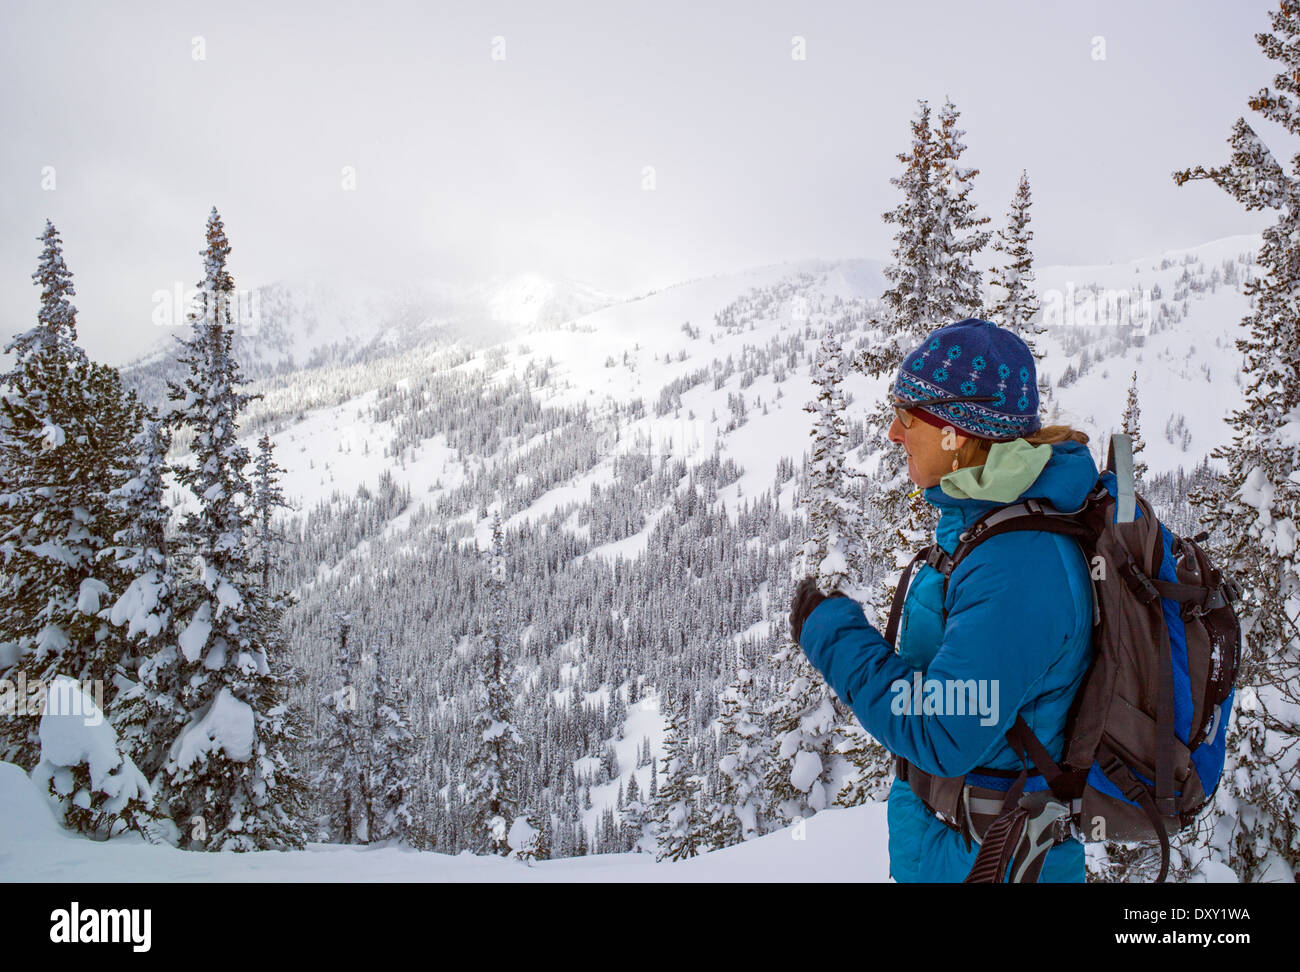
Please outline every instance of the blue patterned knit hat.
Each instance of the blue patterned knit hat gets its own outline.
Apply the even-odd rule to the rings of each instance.
[[[938,420],[929,424],[950,425],[960,432],[983,439],[1005,441],[1033,434],[1041,427],[1035,361],[1027,345],[1019,336],[986,320],[969,318],[938,328],[903,360],[892,393],[899,402],[919,402],[936,398],[980,396],[995,396],[993,401],[930,405],[918,410]]]

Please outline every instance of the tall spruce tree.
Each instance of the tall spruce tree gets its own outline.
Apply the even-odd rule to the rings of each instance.
[[[137,450],[131,476],[111,496],[127,525],[116,534],[115,546],[108,551],[128,581],[109,611],[109,620],[117,627],[125,626],[125,637],[133,647],[134,656],[125,660],[121,686],[109,711],[125,751],[149,780],[153,780],[165,759],[167,745],[180,729],[178,700],[166,690],[160,675],[176,666],[178,651],[172,615],[172,598],[176,584],[167,536],[170,513],[163,494],[171,432],[157,417],[151,414],[136,438]]]
[[[858,475],[846,464],[849,439],[845,400],[841,385],[845,376],[845,359],[838,336],[829,327],[823,335],[814,360],[812,373],[815,398],[803,408],[813,416],[808,492],[803,498],[811,531],[800,552],[803,561],[816,576],[823,591],[856,590],[862,585],[866,554],[862,547],[863,525],[855,488]]]
[[[259,748],[261,774],[273,777],[279,790],[277,814],[281,827],[293,831],[284,846],[293,846],[292,840],[305,840],[308,829],[308,785],[302,764],[312,747],[306,715],[299,707],[288,704],[291,689],[302,684],[303,674],[289,663],[289,646],[282,627],[285,613],[298,598],[283,586],[286,559],[282,551],[288,541],[274,516],[279,509],[291,509],[280,484],[285,470],[274,461],[274,449],[268,434],[260,437],[251,482],[253,490],[250,510],[255,536],[251,545],[257,573],[249,590],[254,608],[255,634],[252,641],[263,645],[270,672],[256,682],[256,709],[265,714]]]
[[[980,228],[990,223],[990,217],[979,214],[973,197],[974,179],[981,170],[959,164],[966,145],[960,140],[966,132],[958,127],[959,113],[951,100],[946,100],[939,114],[939,128],[935,135],[935,196],[936,208],[932,246],[937,258],[934,277],[934,303],[941,317],[932,326],[978,314],[984,305],[980,273],[973,258],[984,249],[992,237],[992,231]]]
[[[272,596],[280,561],[279,550],[286,541],[274,518],[277,510],[291,508],[280,485],[280,480],[285,471],[274,459],[274,448],[269,436],[265,434],[258,440],[258,452],[254,463],[252,504],[256,537],[256,565],[260,581],[258,587],[266,609],[279,614],[287,607],[291,599],[283,593],[277,598]]]
[[[1142,491],[1148,465],[1138,456],[1145,448],[1140,429],[1140,407],[1138,397],[1136,370],[1132,375],[1130,386],[1127,393],[1126,404],[1122,422],[1122,431],[1131,437],[1134,462],[1134,478],[1137,490]]]
[[[77,342],[75,291],[56,228],[48,220],[41,236],[42,250],[33,280],[41,289],[37,326],[17,335],[5,349],[15,356],[0,396],[0,584],[0,675],[17,685],[24,704],[0,725],[0,757],[30,770],[39,758],[39,708],[26,693],[38,684],[47,685],[58,675],[101,683],[106,699],[113,695],[125,645],[101,614],[122,580],[110,558],[101,558],[122,523],[110,499],[126,463],[141,412],[134,396],[124,393],[117,370],[90,361]]]
[[[1209,487],[1192,491],[1192,499],[1203,511],[1200,521],[1213,531],[1209,542],[1216,558],[1244,587],[1239,609],[1245,642],[1234,719],[1229,728],[1227,765],[1214,801],[1210,854],[1247,882],[1292,881],[1300,868],[1300,685],[1300,576],[1295,525],[1300,524],[1300,463],[1293,435],[1300,401],[1300,319],[1295,312],[1300,295],[1300,152],[1284,167],[1244,118],[1236,119],[1229,141],[1232,152],[1226,164],[1208,169],[1198,166],[1173,173],[1176,184],[1208,178],[1249,210],[1277,210],[1277,221],[1265,229],[1257,261],[1264,271],[1244,286],[1253,306],[1235,346],[1242,352],[1245,387],[1244,406],[1231,412],[1232,442],[1211,452],[1224,468]],[[1248,98],[1249,108],[1295,137],[1300,129],[1300,2],[1284,0],[1270,16],[1272,31],[1254,35],[1266,56],[1278,65],[1272,84]]]
[[[815,416],[807,492],[804,497],[809,534],[800,548],[796,576],[815,576],[823,594],[839,590],[851,595],[863,594],[870,610],[873,591],[863,585],[863,567],[868,558],[861,539],[866,529],[859,512],[855,480],[859,477],[846,467],[848,437],[845,404],[840,385],[844,377],[842,353],[838,339],[829,329],[823,338],[812,368],[817,398],[804,408]],[[781,725],[782,738],[771,745],[767,772],[774,786],[773,800],[784,803],[786,819],[792,815],[794,800],[800,816],[825,808],[831,802],[836,753],[851,750],[850,762],[860,778],[883,779],[891,774],[890,754],[856,726],[853,712],[838,699],[799,650],[789,649],[785,670],[787,680],[776,694],[776,704],[769,712]],[[823,732],[804,721],[810,714],[815,721],[828,703],[834,716],[830,732]],[[808,777],[808,767],[818,765],[814,780]]]
[[[375,670],[369,742],[370,752],[369,806],[370,810],[369,834],[372,841],[396,840],[414,846],[413,834],[416,781],[414,738],[402,704],[392,693],[386,673],[382,648],[376,648]]]
[[[902,198],[896,207],[882,215],[883,220],[898,227],[894,239],[893,262],[884,269],[884,276],[893,285],[881,294],[886,312],[884,324],[887,336],[879,345],[862,353],[859,364],[868,374],[887,374],[901,362],[911,345],[942,319],[935,279],[940,272],[934,247],[937,189],[934,176],[938,151],[930,121],[932,113],[927,101],[919,100],[917,113],[911,123],[912,143],[909,151],[896,156],[905,165],[902,174],[891,178],[890,183],[902,191]]]
[[[184,344],[180,362],[190,370],[182,382],[169,382],[170,424],[192,429],[192,460],[177,467],[176,480],[193,498],[178,533],[178,544],[192,568],[180,575],[175,604],[181,656],[171,677],[188,719],[171,746],[162,773],[162,796],[175,821],[190,834],[185,845],[191,848],[244,850],[301,847],[304,843],[300,782],[292,771],[288,750],[294,736],[273,654],[277,636],[268,626],[270,599],[260,585],[260,568],[255,549],[254,490],[245,473],[251,457],[238,438],[240,416],[252,397],[241,390],[244,378],[232,354],[234,282],[225,264],[231,249],[215,207],[207,222],[204,274],[191,315],[192,338]]]
[[[667,723],[662,770],[666,781],[655,793],[651,812],[653,831],[657,840],[656,859],[677,861],[700,854],[705,823],[699,807],[700,778],[695,771],[690,733],[688,700],[683,696],[675,696],[668,699]]]
[[[891,264],[883,272],[893,286],[883,293],[884,316],[875,322],[881,335],[874,345],[859,353],[853,365],[871,378],[885,378],[891,385],[905,356],[936,328],[977,313],[983,304],[974,260],[992,234],[980,228],[989,219],[978,215],[970,195],[977,169],[960,166],[963,131],[957,127],[958,112],[949,100],[941,110],[938,129],[932,128],[929,104],[922,99],[912,122],[912,149],[897,156],[904,165],[903,173],[889,181],[903,192],[898,206],[882,215],[886,222],[897,226]],[[869,617],[874,611],[878,626],[883,626],[899,569],[907,564],[914,549],[929,539],[937,522],[937,513],[908,479],[904,452],[886,439],[895,416],[888,400],[873,403],[864,416],[865,438],[877,451],[877,459],[866,494],[863,514],[865,555],[875,571],[886,575],[886,584],[875,583],[863,603]]]
[[[1040,338],[1047,332],[1041,316],[1041,302],[1034,288],[1033,254],[1031,246],[1033,234],[1030,224],[1031,193],[1027,173],[1022,172],[1008,212],[1006,225],[998,230],[991,248],[1002,256],[990,269],[990,292],[994,299],[986,318],[1019,335],[1026,343],[1038,364],[1040,404],[1054,418],[1059,415],[1059,407],[1054,400],[1052,385],[1041,366],[1044,355]]]
[[[768,741],[761,712],[754,710],[756,688],[752,672],[740,668],[722,695],[721,710],[718,720],[721,732],[720,747],[723,754],[718,763],[721,778],[717,796],[709,807],[706,840],[715,849],[761,835],[771,829],[766,815],[768,801],[764,785],[768,770]]]
[[[504,612],[506,593],[506,562],[500,516],[498,511],[494,515],[487,596],[485,629],[479,652],[479,681],[471,751],[467,764],[467,799],[473,815],[474,845],[476,852],[506,855],[510,853],[508,834],[520,805],[519,782],[519,761],[523,740],[513,723],[514,666],[507,651]]]
[[[321,828],[327,841],[344,844],[369,843],[368,810],[371,800],[369,785],[367,739],[360,720],[357,669],[349,637],[351,632],[351,614],[339,613],[335,619],[337,634],[336,668],[339,684],[321,699],[322,713],[321,726],[317,741],[318,757],[312,783],[317,799],[323,808]]]

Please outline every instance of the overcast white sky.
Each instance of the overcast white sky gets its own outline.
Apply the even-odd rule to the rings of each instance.
[[[58,225],[75,279],[83,345],[96,357],[119,363],[159,337],[149,322],[154,291],[197,282],[206,212],[217,205],[234,246],[230,266],[240,288],[341,266],[459,280],[529,270],[576,278],[616,292],[638,292],[688,278],[800,257],[889,257],[892,228],[883,223],[918,97],[937,107],[950,95],[961,113],[979,204],[999,225],[1022,167],[1032,181],[1036,256],[1040,263],[1103,262],[1188,246],[1267,225],[1206,182],[1174,187],[1172,169],[1225,161],[1230,124],[1244,114],[1267,139],[1274,132],[1245,103],[1275,72],[1254,41],[1274,2],[845,2],[615,3],[92,3],[3,0],[0,7],[0,300],[4,337],[34,322],[38,291],[30,282],[45,217]],[[341,189],[343,166],[355,166],[356,191]],[[791,58],[795,36],[806,39],[806,60]],[[641,188],[645,166],[654,166],[656,189]],[[42,170],[51,165],[57,188],[42,189]],[[503,38],[505,59],[493,59],[494,38]]]

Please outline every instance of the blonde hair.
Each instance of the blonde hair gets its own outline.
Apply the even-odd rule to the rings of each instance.
[[[1041,428],[1033,434],[1021,437],[1031,445],[1052,444],[1067,441],[1073,441],[1085,445],[1089,443],[1088,433],[1073,428],[1067,425],[1049,425]],[[966,446],[966,460],[959,462],[962,466],[970,464],[972,460],[979,456],[986,455],[994,440],[971,437]]]
[[[1041,428],[1038,432],[1022,437],[1032,445],[1051,444],[1066,441],[1074,441],[1084,445],[1089,444],[1089,437],[1087,433],[1065,425],[1050,425]]]

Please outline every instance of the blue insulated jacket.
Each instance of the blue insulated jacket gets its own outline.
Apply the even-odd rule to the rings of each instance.
[[[964,775],[977,766],[1019,770],[1021,762],[1004,738],[1019,712],[1055,761],[1063,758],[1065,717],[1090,661],[1094,597],[1087,562],[1074,539],[1039,531],[1016,531],[991,537],[972,550],[952,574],[944,599],[942,574],[923,563],[909,586],[900,622],[897,654],[865,617],[860,605],[850,598],[827,598],[812,611],[801,630],[801,649],[874,739],[928,773],[949,777]],[[940,511],[935,540],[951,555],[961,531],[985,511],[1023,498],[1040,498],[1065,511],[1079,507],[1098,479],[1098,470],[1086,446],[1072,441],[1052,445],[1049,459],[1021,473],[1019,497],[974,498],[944,479],[923,494]],[[888,799],[890,875],[898,882],[962,882],[979,851],[927,809],[905,782],[894,779]],[[1081,882],[1085,880],[1083,844],[1071,840],[1048,851],[1039,880],[1045,882]],[[1040,776],[1028,789],[1045,788]]]

